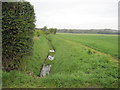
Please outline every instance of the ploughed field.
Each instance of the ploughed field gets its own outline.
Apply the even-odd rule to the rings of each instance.
[[[63,34],[59,33],[55,35],[46,35],[48,36],[43,35],[39,37],[35,37],[34,40],[34,49],[33,54],[26,63],[27,63],[27,66],[25,66],[23,71],[19,71],[3,72],[3,87],[35,87],[39,88],[40,87],[44,88],[49,87],[61,87],[70,88],[68,87],[75,88],[93,88],[97,87],[101,88],[104,87],[109,88],[113,88],[118,87],[118,66],[119,62],[118,49],[118,36],[116,35],[107,35],[87,34]],[[48,40],[45,38],[49,38],[50,42],[54,47],[55,51],[55,58],[52,62],[46,62],[52,65],[51,69],[50,74],[44,77],[39,77],[40,69],[38,68],[41,68],[44,61],[47,56],[48,52],[50,48]],[[13,81],[10,79],[14,77]]]

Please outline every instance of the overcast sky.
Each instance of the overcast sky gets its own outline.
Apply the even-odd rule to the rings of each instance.
[[[120,0],[27,0],[25,1],[30,1],[32,5],[34,5],[36,16],[36,27],[39,28],[46,26],[49,28],[53,28],[52,27],[56,28],[60,28],[83,29],[98,29],[103,28],[101,29],[107,28],[114,29],[118,29],[118,1]]]

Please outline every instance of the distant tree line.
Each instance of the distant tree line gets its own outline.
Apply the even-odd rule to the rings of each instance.
[[[90,34],[88,33],[95,34],[120,34],[118,31],[119,30],[106,29],[91,29],[87,30],[77,29],[58,29],[57,32],[60,33],[79,33],[88,34],[86,33]]]
[[[36,30],[41,30],[45,33],[44,34],[48,35],[49,34],[56,34],[57,30],[57,28],[49,28],[48,30],[47,26],[43,26],[45,27],[38,29],[37,27]]]
[[[13,70],[14,69],[18,69],[19,67],[20,62],[21,64],[21,59],[25,56],[30,55],[32,54],[33,40],[34,30],[35,26],[34,21],[35,23],[35,15],[33,6],[28,2],[26,2],[22,0],[22,2],[3,2],[2,5],[2,37],[2,61],[3,69],[7,71]]]

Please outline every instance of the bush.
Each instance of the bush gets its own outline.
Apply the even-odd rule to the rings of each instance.
[[[35,30],[34,35],[35,37],[39,37],[45,34],[44,33],[42,30]]]
[[[13,69],[15,69],[19,67],[20,60],[24,57],[24,56],[29,55],[32,53],[33,37],[34,30],[35,26],[34,21],[35,23],[35,18],[34,9],[32,5],[28,2],[3,2],[2,5],[2,17],[3,15],[2,22],[2,45],[3,49],[2,54],[2,61],[4,69],[4,70],[9,71]]]

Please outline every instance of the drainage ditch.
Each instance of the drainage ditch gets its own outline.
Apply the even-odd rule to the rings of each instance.
[[[41,77],[45,77],[47,74],[48,76],[51,70],[52,65],[51,64],[55,57],[55,50],[51,42],[52,41],[47,38],[49,45],[50,49],[48,53],[48,55],[45,60],[40,71],[40,75],[39,76]]]

